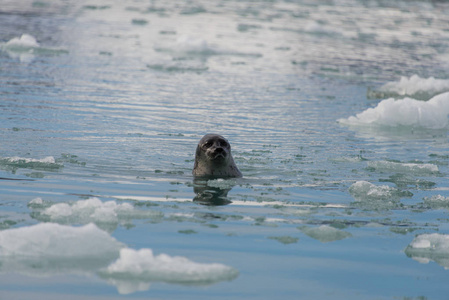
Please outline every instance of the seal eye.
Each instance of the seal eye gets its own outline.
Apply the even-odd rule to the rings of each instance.
[[[228,147],[228,143],[226,141],[222,140],[220,142],[220,146],[225,147],[225,148]]]
[[[213,142],[211,141],[207,141],[204,145],[205,148],[210,148],[213,144]]]

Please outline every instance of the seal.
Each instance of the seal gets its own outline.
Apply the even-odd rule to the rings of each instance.
[[[206,134],[199,142],[196,151],[194,167],[192,173],[196,177],[208,177],[219,178],[242,177],[242,174],[236,165],[231,154],[231,147],[229,142],[223,137],[217,134]]]

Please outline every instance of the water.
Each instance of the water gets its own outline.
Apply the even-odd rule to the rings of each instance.
[[[448,189],[448,130],[449,74],[447,61],[449,45],[448,6],[445,2],[409,1],[193,1],[189,2],[143,1],[3,1],[0,10],[0,131],[2,143],[0,150],[0,296],[10,299],[109,299],[114,298],[259,299],[446,299],[449,262]],[[196,144],[208,132],[220,133],[231,141],[233,155],[244,177],[230,180],[194,181],[191,172]],[[220,196],[213,204],[198,198],[195,192],[207,189]]]

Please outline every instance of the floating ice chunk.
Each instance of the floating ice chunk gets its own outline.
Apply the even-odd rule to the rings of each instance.
[[[438,165],[430,164],[406,163],[402,163],[386,161],[368,161],[368,167],[380,171],[394,172],[399,173],[414,174],[414,175],[439,173]]]
[[[386,185],[378,186],[366,181],[358,181],[350,186],[349,191],[352,196],[357,200],[361,201],[380,200],[396,200],[402,197],[409,197],[413,195],[410,192],[402,191],[392,187]]]
[[[445,197],[441,195],[435,195],[430,197],[426,197],[422,200],[424,200],[424,204],[430,206],[430,207],[435,209],[440,208],[449,208],[449,197]]]
[[[138,210],[128,203],[123,203],[119,204],[114,201],[103,202],[99,199],[94,197],[84,200],[80,200],[72,204],[64,203],[60,203],[54,204],[44,210],[36,216],[39,219],[44,219],[49,218],[50,221],[65,224],[86,224],[92,222],[99,224],[106,223],[115,225],[122,221],[127,221],[133,219],[138,219],[160,217],[163,215],[159,212],[151,210]]]
[[[43,199],[39,197],[33,199],[27,204],[34,205],[43,205]]]
[[[305,234],[310,237],[320,241],[324,243],[329,242],[335,241],[347,238],[352,236],[351,233],[340,230],[327,225],[323,225],[321,226],[312,228],[306,227],[301,228],[300,230]]]
[[[438,94],[444,93],[449,91],[449,79],[436,79],[433,77],[426,78],[422,78],[415,74],[409,78],[403,76],[399,81],[387,83],[380,87],[378,91],[369,91],[369,96],[378,98],[381,97],[409,96],[418,99],[428,99]]]
[[[446,269],[449,269],[449,235],[434,233],[432,234],[425,234],[419,235],[409,244],[405,250],[406,255],[422,263],[427,263],[432,260],[442,266]]]
[[[0,46],[0,48],[8,53],[10,57],[19,58],[21,62],[25,62],[27,63],[31,62],[34,58],[34,54],[39,48],[39,44],[33,36],[27,34],[23,34],[20,38],[16,37],[12,39]]]
[[[33,226],[17,228],[0,231],[0,272],[18,272],[35,276],[43,276],[57,274],[62,272],[79,273],[89,273],[106,266],[119,256],[119,250],[125,246],[113,238],[107,233],[101,230],[93,224],[89,224],[81,227],[73,227],[50,223],[42,223]]]
[[[56,162],[54,157],[50,156],[46,157],[42,159],[40,159],[24,158],[15,156],[15,157],[4,158],[7,160],[12,163],[27,163],[36,162],[50,164],[55,164]]]
[[[42,223],[36,225],[5,230],[0,232],[0,257],[13,256],[57,258],[101,256],[107,254],[111,254],[116,255],[123,244],[119,243],[107,233],[101,230],[93,224],[90,224],[79,227],[74,227],[51,223]]]
[[[27,206],[32,209],[35,210],[39,210],[43,209],[52,205],[52,203],[48,201],[44,201],[42,198],[38,197],[37,197],[28,202]]]
[[[39,44],[36,39],[32,36],[28,34],[23,34],[20,38],[16,37],[12,39],[5,43],[4,47],[7,49],[14,49],[18,50],[21,49],[25,50],[39,47]]]
[[[6,51],[8,55],[14,58],[19,58],[23,62],[31,62],[36,54],[56,55],[68,53],[67,50],[60,49],[44,48],[40,46],[36,39],[32,36],[28,34],[24,34],[20,37],[16,37],[3,44],[0,44],[0,49]]]
[[[126,248],[120,250],[120,258],[99,273],[102,278],[109,279],[114,279],[116,283],[123,279],[129,289],[129,281],[135,281],[140,283],[138,286],[145,282],[160,281],[171,283],[194,284],[210,284],[225,280],[232,280],[238,276],[238,271],[231,267],[222,264],[214,263],[206,264],[193,262],[184,257],[172,257],[166,254],[154,255],[151,249],[147,249],[135,250]]]
[[[448,127],[449,101],[449,92],[440,94],[427,101],[421,101],[410,98],[406,98],[398,100],[392,98],[381,101],[375,108],[370,108],[354,116],[344,119],[339,119],[338,122],[345,125],[364,126],[379,126],[396,127],[400,126],[417,127],[432,129],[444,129]]]
[[[46,157],[41,159],[25,158],[15,156],[15,157],[0,158],[0,166],[2,165],[15,168],[26,168],[44,170],[51,170],[58,169],[63,167],[63,165],[56,162],[55,158],[51,156]]]

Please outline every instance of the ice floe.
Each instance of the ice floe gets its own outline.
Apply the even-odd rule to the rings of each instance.
[[[356,201],[352,204],[359,207],[364,209],[375,210],[384,210],[395,209],[400,207],[400,198],[407,197],[411,197],[414,195],[408,191],[403,191],[399,189],[386,185],[382,185],[378,186],[366,181],[358,181],[351,185],[349,189],[349,193],[353,196]]]
[[[434,209],[443,208],[449,209],[449,197],[447,197],[440,195],[433,195],[435,196],[428,197],[424,197],[424,199],[423,200],[425,205],[430,207]]]
[[[430,261],[434,261],[445,268],[445,269],[449,269],[449,235],[436,233],[430,234],[422,234],[415,237],[413,241],[409,244],[405,250],[406,255],[412,258],[421,263],[429,263]]]
[[[36,39],[32,36],[28,34],[24,34],[20,37],[17,37],[13,38],[7,42],[2,46],[6,49],[13,50],[28,50],[34,48],[36,48],[40,46]]]
[[[312,238],[320,241],[324,243],[329,242],[340,240],[347,238],[352,236],[351,233],[341,230],[332,227],[327,225],[322,225],[318,227],[304,227],[300,228],[301,231],[308,236]]]
[[[55,158],[53,156],[49,156],[41,159],[25,158],[16,156],[14,157],[0,158],[0,167],[16,169],[23,168],[43,170],[55,170],[63,167],[63,165],[56,162]]]
[[[400,190],[396,188],[386,185],[382,185],[378,186],[366,181],[358,181],[350,186],[349,191],[352,196],[356,199],[361,201],[374,200],[391,200],[398,199],[402,197],[409,197],[413,195],[409,192]]]
[[[111,262],[118,257],[119,251],[125,245],[117,241],[107,233],[93,224],[89,224],[81,227],[74,227],[50,223],[43,223],[32,226],[16,228],[0,231],[0,272],[19,272],[23,274],[35,276],[49,276],[61,273],[90,273],[96,271],[97,268],[103,267]]]
[[[405,163],[386,161],[368,161],[368,167],[376,170],[377,171],[393,172],[400,173],[412,174],[417,175],[425,175],[437,173],[440,171],[437,165],[425,163]]]
[[[433,77],[426,78],[422,78],[416,74],[409,77],[402,76],[400,80],[393,82],[389,82],[380,87],[378,90],[368,91],[368,97],[373,98],[380,98],[404,96],[408,96],[412,97],[416,99],[421,99],[425,100],[429,99],[434,96],[449,91],[449,79],[437,79]]]
[[[84,200],[80,200],[72,203],[64,203],[48,204],[42,203],[43,207],[39,207],[38,200],[33,199],[28,205],[35,210],[33,217],[43,221],[49,221],[64,224],[85,224],[93,222],[103,229],[113,231],[119,223],[126,223],[134,219],[149,219],[162,217],[162,213],[152,210],[139,210],[129,203],[118,203],[114,201],[108,201],[104,202],[95,197]]]
[[[427,101],[421,101],[410,98],[406,98],[398,100],[391,98],[381,101],[376,107],[368,109],[360,113],[345,119],[339,119],[338,122],[342,124],[356,126],[369,126],[404,127],[435,129],[447,129],[448,125],[449,103],[449,92],[438,95]]]
[[[119,259],[100,272],[101,277],[107,279],[114,279],[116,283],[120,282],[120,279],[124,280],[125,288],[121,289],[122,294],[129,292],[129,281],[134,280],[140,283],[138,286],[142,287],[143,282],[148,282],[161,281],[170,283],[191,284],[209,284],[220,281],[227,280],[231,280],[237,277],[239,272],[233,268],[222,264],[214,263],[196,263],[184,257],[176,256],[173,257],[165,254],[154,255],[152,249],[143,249],[137,250],[125,248],[120,250],[120,255]]]
[[[10,56],[14,58],[19,58],[23,62],[31,62],[36,54],[53,55],[68,53],[68,51],[62,49],[48,48],[43,47],[37,42],[36,38],[31,35],[27,34],[23,34],[19,37],[15,37],[5,43],[0,44],[0,49],[7,52]]]
[[[183,257],[164,254],[154,255],[151,249],[134,250],[129,248],[92,223],[84,226],[76,227],[51,223],[43,223],[35,225],[0,231],[0,273],[19,273],[25,275],[39,277],[61,274],[76,274],[90,276],[97,274],[106,281],[115,285],[122,294],[148,289],[151,282],[162,282],[192,285],[205,285],[236,278],[239,273],[237,269],[218,263],[198,263]]]

